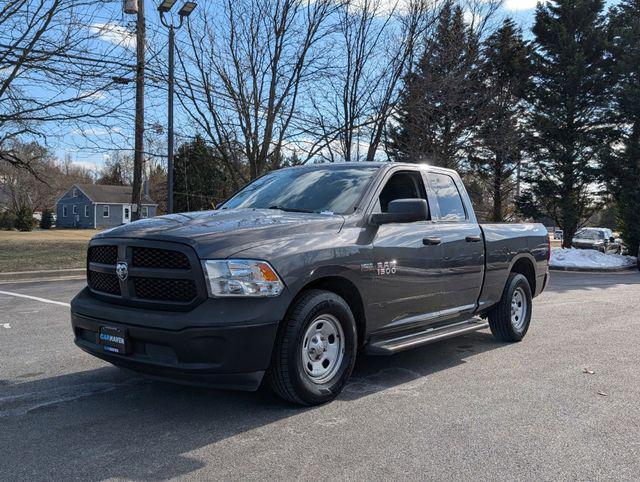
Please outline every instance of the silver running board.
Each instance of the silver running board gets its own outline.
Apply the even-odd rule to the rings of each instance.
[[[367,346],[366,353],[373,355],[390,355],[405,350],[461,335],[490,327],[488,322],[475,318],[468,320],[435,328],[429,328],[420,332],[389,339],[377,341]]]

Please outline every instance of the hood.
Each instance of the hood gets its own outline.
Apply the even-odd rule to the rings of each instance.
[[[227,210],[206,211],[172,214],[138,221],[101,232],[94,238],[98,239],[111,238],[130,238],[177,242],[191,245],[201,258],[227,257],[237,252],[286,237],[309,235],[318,232],[339,232],[345,220],[341,215],[329,215],[310,213],[292,213],[268,209],[231,209]]]

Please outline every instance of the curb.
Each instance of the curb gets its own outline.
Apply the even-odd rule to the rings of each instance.
[[[574,272],[600,273],[612,273],[630,271],[639,269],[634,265],[627,266],[610,268],[592,268],[570,267],[556,267],[550,266],[549,269],[553,271]]]
[[[39,279],[58,278],[70,276],[77,276],[84,275],[86,271],[85,267],[77,269],[53,270],[10,272],[0,273],[0,282]]]

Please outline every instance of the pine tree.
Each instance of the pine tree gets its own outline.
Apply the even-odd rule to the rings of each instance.
[[[392,122],[387,149],[392,159],[407,162],[428,162],[435,165],[458,169],[463,162],[471,128],[477,123],[480,100],[478,57],[478,41],[475,34],[465,23],[462,9],[447,0],[440,10],[438,23],[435,32],[427,37],[424,51],[414,71],[405,77],[397,113]]]
[[[605,116],[610,90],[608,70],[606,31],[602,0],[559,0],[554,2],[538,5],[533,30],[535,37],[534,72],[534,86],[529,98],[532,106],[530,127],[533,133],[531,141],[531,160],[526,180],[531,186],[519,201],[519,209],[524,215],[550,216],[564,231],[564,246],[569,247],[576,230],[598,207],[595,190],[602,153],[610,135]]]
[[[208,145],[199,134],[193,141],[183,144],[179,147],[174,159],[174,211],[179,212],[211,209],[228,198],[233,192],[233,187],[230,178],[214,148]]]
[[[54,219],[53,216],[53,212],[50,208],[45,208],[42,212],[39,226],[41,230],[42,229],[49,229],[52,227]]]
[[[606,158],[603,169],[608,188],[615,201],[617,223],[621,231],[622,236],[631,253],[638,253],[640,242],[640,0],[624,0],[621,4],[613,8],[610,15],[610,50],[612,57],[612,75],[617,81],[614,88],[615,99],[611,113],[611,121],[620,127],[618,139],[621,145],[616,145]]]
[[[530,87],[529,78],[532,72],[531,56],[532,52],[530,46],[523,40],[521,32],[511,19],[506,19],[501,26],[484,42],[483,53],[482,76],[484,82],[483,89],[485,97],[484,114],[476,134],[476,148],[471,160],[475,172],[491,197],[491,211],[488,219],[495,222],[502,222],[508,214],[507,201],[513,199],[516,186],[514,175],[520,161],[522,152],[527,147],[523,123],[526,111],[524,98]]]

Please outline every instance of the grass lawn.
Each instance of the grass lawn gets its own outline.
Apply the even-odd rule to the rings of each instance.
[[[86,260],[86,252],[88,241],[100,231],[94,230],[38,230],[30,232],[0,231],[0,273],[19,271],[29,271],[53,269],[61,269],[84,268]]]

